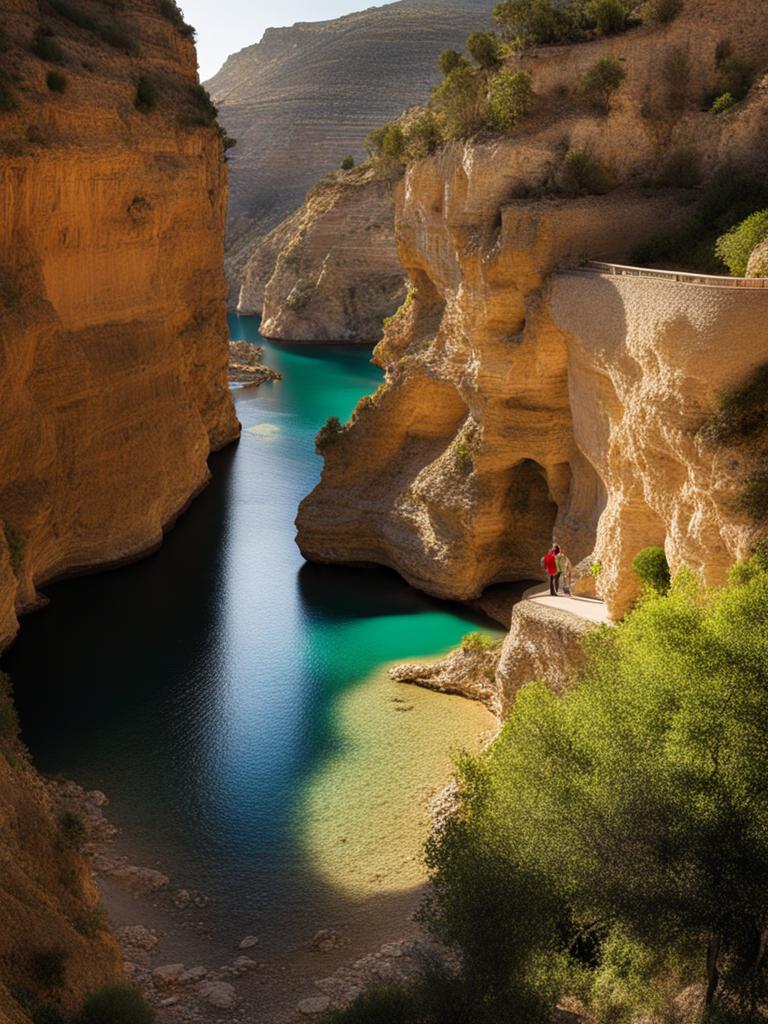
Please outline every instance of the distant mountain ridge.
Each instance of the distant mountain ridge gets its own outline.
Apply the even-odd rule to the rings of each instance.
[[[493,0],[401,0],[395,4],[370,9],[328,21],[267,30],[261,41],[230,56],[221,69],[206,85],[219,109],[222,123],[239,144],[230,154],[230,203],[227,266],[233,297],[238,292],[243,266],[258,240],[300,204],[308,188],[322,175],[335,168],[347,153],[363,159],[363,140],[371,128],[398,115],[406,107],[423,101],[439,77],[437,58],[445,47],[461,48],[469,32],[489,26]]]

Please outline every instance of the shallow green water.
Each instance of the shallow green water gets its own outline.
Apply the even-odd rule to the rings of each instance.
[[[326,922],[379,894],[401,892],[416,884],[425,798],[448,776],[453,749],[474,744],[490,718],[477,704],[395,685],[385,676],[387,662],[442,653],[478,624],[466,610],[439,604],[409,589],[391,572],[305,566],[295,545],[293,524],[298,503],[317,481],[321,464],[313,449],[314,433],[330,414],[346,420],[360,396],[375,389],[381,378],[365,349],[267,345],[266,361],[284,374],[284,381],[235,393],[244,432],[240,444],[212,459],[214,482],[179,523],[157,555],[128,569],[50,587],[51,607],[28,619],[5,664],[14,679],[24,735],[40,767],[105,790],[112,799],[111,814],[147,861],[173,873],[176,884],[199,889],[213,897],[210,914],[223,936],[257,932],[286,947],[305,938],[310,922]],[[258,340],[257,320],[243,317],[232,322],[232,337]]]

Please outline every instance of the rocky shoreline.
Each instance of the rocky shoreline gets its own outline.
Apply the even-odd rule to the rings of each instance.
[[[237,384],[257,387],[267,381],[277,381],[282,380],[282,374],[261,363],[264,351],[263,347],[255,345],[246,341],[229,341],[229,362],[228,377],[230,384]]]
[[[413,921],[403,923],[402,932],[410,932],[354,959],[343,956],[351,943],[342,930],[330,927],[316,929],[299,972],[263,947],[257,935],[245,935],[225,957],[204,919],[209,897],[194,890],[175,887],[170,877],[156,868],[137,865],[115,848],[121,831],[107,818],[108,797],[101,790],[86,790],[73,781],[54,779],[46,782],[57,813],[76,823],[83,853],[87,856],[102,896],[103,908],[99,927],[110,927],[119,945],[127,978],[141,989],[156,1012],[159,1024],[279,1024],[316,1019],[328,1011],[346,1006],[370,985],[409,983],[416,978],[426,962],[437,959],[454,965],[453,955],[424,936]],[[439,796],[433,806],[443,805]]]

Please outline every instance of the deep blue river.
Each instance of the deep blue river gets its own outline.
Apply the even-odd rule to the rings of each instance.
[[[127,568],[51,586],[49,607],[25,620],[19,640],[3,660],[15,688],[24,737],[39,768],[105,791],[111,799],[110,814],[146,862],[172,874],[175,883],[210,894],[214,925],[228,938],[254,931],[285,947],[302,939],[311,923],[365,908],[372,898],[405,891],[418,883],[423,800],[450,775],[451,754],[461,745],[472,746],[489,721],[485,710],[466,701],[395,685],[385,675],[388,661],[442,653],[478,624],[468,611],[429,600],[386,571],[306,566],[294,542],[296,508],[318,479],[322,462],[314,453],[313,435],[330,414],[346,420],[361,396],[375,389],[382,378],[367,349],[266,344],[265,361],[285,375],[282,381],[234,392],[244,434],[238,444],[212,458],[213,482],[168,536],[160,553]],[[232,318],[232,337],[261,342],[255,318]]]

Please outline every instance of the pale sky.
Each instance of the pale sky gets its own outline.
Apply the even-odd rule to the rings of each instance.
[[[220,68],[228,55],[259,41],[267,28],[291,25],[298,21],[323,21],[373,6],[381,6],[394,0],[179,0],[187,21],[197,29],[197,43],[201,80],[206,81]]]

